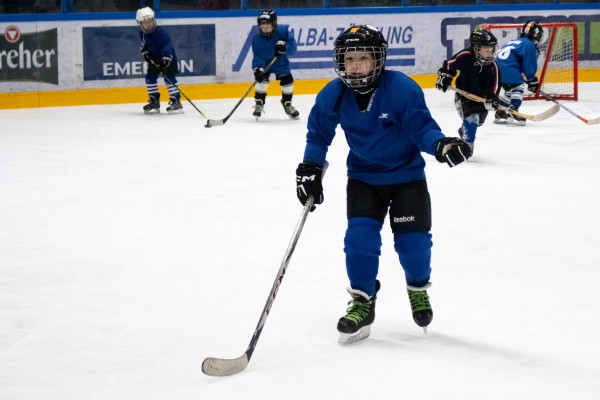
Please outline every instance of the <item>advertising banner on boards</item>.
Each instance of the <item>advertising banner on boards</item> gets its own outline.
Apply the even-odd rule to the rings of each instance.
[[[145,75],[146,64],[140,54],[141,43],[139,27],[84,27],[82,31],[83,39],[83,58],[84,80],[108,80],[138,78]],[[194,25],[161,25],[169,33],[179,61],[180,72],[178,76],[212,76],[216,74],[215,24],[198,24]]]
[[[15,82],[13,81],[42,82],[58,85],[58,58],[57,29],[27,33],[20,30],[18,26],[12,25],[6,28],[0,40],[0,81]]]

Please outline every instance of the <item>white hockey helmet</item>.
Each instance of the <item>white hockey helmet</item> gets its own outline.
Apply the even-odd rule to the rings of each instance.
[[[149,7],[143,7],[145,8],[138,9],[136,13],[136,20],[138,25],[143,32],[147,34],[153,32],[157,25],[154,11]],[[142,23],[146,21],[151,21],[150,25]]]

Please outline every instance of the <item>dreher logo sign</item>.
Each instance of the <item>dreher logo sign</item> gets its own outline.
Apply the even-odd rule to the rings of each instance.
[[[31,33],[22,33],[17,26],[11,25],[6,28],[0,40],[0,81],[26,81],[43,82],[58,85],[58,61],[57,28],[46,31]]]
[[[18,27],[13,25],[6,27],[4,34],[6,41],[10,43],[16,43],[20,38],[20,31]]]

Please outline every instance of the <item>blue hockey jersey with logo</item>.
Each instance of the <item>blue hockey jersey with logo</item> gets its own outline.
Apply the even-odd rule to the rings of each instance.
[[[360,111],[352,90],[348,89],[340,79],[329,82],[320,92],[310,113],[307,125],[307,140],[303,161],[323,166],[327,151],[335,136],[337,126],[341,125],[350,148],[347,160],[348,178],[360,180],[373,185],[395,184],[407,182],[425,180],[425,161],[420,152],[424,152],[434,156],[437,142],[445,137],[427,107],[422,89],[410,78],[401,72],[385,70],[379,78],[379,85],[373,94],[365,111]]]

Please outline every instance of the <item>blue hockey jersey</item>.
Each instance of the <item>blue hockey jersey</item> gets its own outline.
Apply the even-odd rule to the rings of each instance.
[[[158,63],[165,56],[172,56],[172,63],[177,63],[177,56],[171,40],[165,29],[158,25],[153,32],[147,34],[140,31],[140,36],[142,43],[142,49],[147,49],[151,57]]]
[[[423,92],[413,80],[401,72],[385,70],[379,78],[379,84],[364,112],[360,111],[352,90],[348,89],[340,79],[332,80],[321,90],[309,115],[307,141],[303,161],[323,166],[328,148],[331,144],[336,133],[336,126],[341,125],[350,149],[347,159],[348,178],[360,180],[373,185],[395,184],[414,181],[425,180],[425,161],[420,152],[425,152],[434,156],[437,142],[444,137],[439,126],[432,117],[426,105]]]
[[[258,33],[253,37],[252,44],[253,57],[252,62],[252,69],[263,68],[270,63],[275,55],[275,46],[276,42],[281,40],[287,43],[285,55],[280,55],[268,71],[280,75],[291,74],[288,57],[294,54],[297,49],[297,43],[293,36],[289,33],[289,29],[288,25],[278,25],[275,35],[270,38],[265,37]]]
[[[496,62],[500,70],[502,83],[519,84],[523,83],[523,74],[528,82],[536,78],[538,52],[535,44],[528,37],[521,37],[521,38],[510,41],[499,50],[496,58]]]

